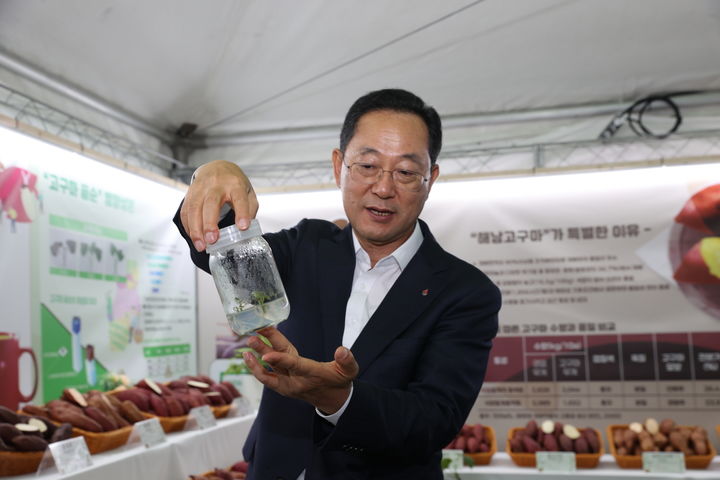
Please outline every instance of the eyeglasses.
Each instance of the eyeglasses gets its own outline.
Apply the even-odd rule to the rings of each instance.
[[[348,165],[344,163],[349,172],[352,180],[364,184],[373,184],[380,181],[385,172],[391,173],[392,178],[396,186],[403,190],[413,192],[418,192],[422,187],[424,183],[428,181],[422,174],[409,170],[404,169],[384,170],[377,165],[366,163],[355,163]]]

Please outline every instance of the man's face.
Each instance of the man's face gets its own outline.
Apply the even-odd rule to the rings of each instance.
[[[386,110],[365,113],[358,122],[355,133],[348,145],[344,154],[337,149],[333,151],[333,164],[336,183],[341,188],[346,215],[363,247],[387,247],[388,253],[398,247],[411,235],[417,220],[439,171],[437,165],[431,168],[428,150],[428,130],[422,119],[416,115]],[[391,173],[385,172],[376,183],[366,184],[352,177],[347,167],[357,163],[376,165],[387,171],[401,169],[419,173],[429,181],[422,184],[419,191],[413,192],[402,189],[394,181]]]

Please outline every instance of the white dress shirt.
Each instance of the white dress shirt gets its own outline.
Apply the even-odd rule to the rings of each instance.
[[[381,259],[372,268],[369,256],[359,243],[354,231],[352,233],[356,260],[351,293],[347,303],[342,345],[350,350],[363,329],[397,279],[419,249],[423,241],[423,236],[418,222],[416,222],[415,229],[409,238],[405,242],[389,255]],[[335,414],[325,415],[316,409],[316,413],[326,420],[335,425],[349,404],[353,392],[351,383],[351,392],[343,406]],[[298,476],[298,480],[304,480],[304,471]]]

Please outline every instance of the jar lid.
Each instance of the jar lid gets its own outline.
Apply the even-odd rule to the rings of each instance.
[[[258,221],[252,218],[249,228],[243,231],[238,229],[236,225],[234,224],[219,230],[219,239],[213,244],[208,244],[206,248],[207,253],[211,254],[225,248],[230,245],[239,241],[250,239],[261,235],[262,231]]]

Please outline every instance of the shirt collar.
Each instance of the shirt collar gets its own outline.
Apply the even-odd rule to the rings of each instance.
[[[416,221],[414,231],[406,241],[390,254],[379,261],[378,264],[387,258],[392,257],[398,264],[401,270],[405,269],[422,244],[424,238],[418,222]],[[356,259],[362,257],[360,256],[369,257],[362,247],[357,238],[354,230],[352,230],[352,234],[354,249],[356,255]]]

